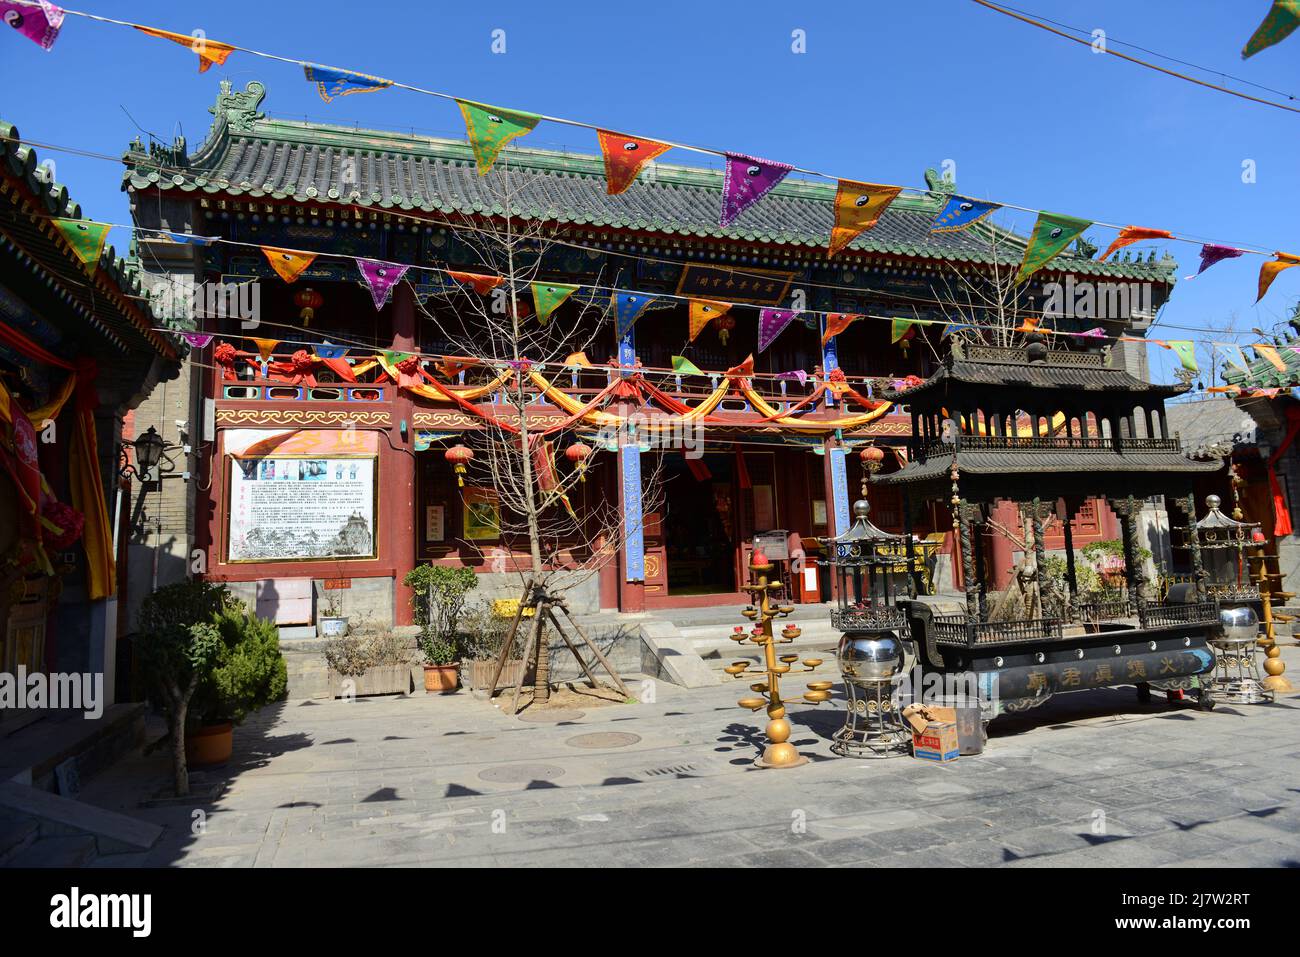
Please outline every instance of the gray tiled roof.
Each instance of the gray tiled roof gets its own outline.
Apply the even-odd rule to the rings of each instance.
[[[720,170],[653,163],[623,195],[608,196],[601,157],[518,147],[508,148],[488,175],[479,177],[469,145],[461,141],[273,119],[257,111],[265,89],[255,81],[238,93],[225,87],[212,110],[217,118],[207,142],[182,164],[191,168],[185,175],[173,174],[156,157],[134,148],[126,154],[126,187],[136,190],[159,188],[230,196],[324,203],[355,203],[368,208],[435,214],[502,215],[503,175],[508,162],[514,215],[561,224],[625,229],[679,237],[716,238],[815,249],[828,245],[835,183],[789,178],[725,229],[719,225],[722,177]],[[984,222],[959,233],[932,234],[929,229],[943,198],[904,194],[890,206],[876,227],[854,240],[851,250],[976,263],[1019,263],[1025,239]],[[1070,251],[1059,256],[1052,267],[1075,273],[1171,283],[1175,264],[1171,257],[1102,263]],[[932,189],[946,188],[933,172],[927,175]],[[356,174],[344,182],[344,170]]]

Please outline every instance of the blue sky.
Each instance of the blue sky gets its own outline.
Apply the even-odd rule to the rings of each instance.
[[[961,0],[880,0],[840,4],[658,2],[649,4],[499,2],[486,4],[294,2],[165,3],[158,0],[80,0],[77,9],[187,33],[200,28],[210,37],[277,54],[361,70],[487,102],[584,120],[646,135],[746,152],[867,181],[923,186],[922,170],[953,160],[960,192],[1114,223],[1153,226],[1202,238],[1300,252],[1296,166],[1300,116],[1219,94],[1104,56]],[[324,102],[296,67],[239,54],[200,76],[191,52],[132,31],[70,17],[52,53],[16,35],[0,35],[0,117],[17,125],[24,138],[119,155],[140,127],[168,140],[182,130],[194,149],[206,134],[218,82],[260,80],[269,88],[264,110],[279,115],[460,137],[464,131],[454,104],[397,90]],[[1300,34],[1244,62],[1239,51],[1269,7],[1269,0],[1018,0],[1021,9],[1223,71],[1300,97]],[[1300,270],[1283,273],[1260,307],[1253,306],[1258,258],[1220,264],[1192,283],[1179,283],[1157,326],[1167,338],[1217,338],[1171,327],[1218,328],[1267,328],[1287,317],[1300,292]],[[119,168],[111,163],[40,149],[92,218],[127,221]],[[526,142],[595,152],[594,134],[543,124]],[[1195,271],[1197,247],[1174,242],[1180,277]],[[505,30],[506,54],[492,53],[492,30]],[[806,32],[806,53],[790,50],[795,29]],[[1244,160],[1254,160],[1257,182],[1242,183]],[[698,154],[669,153],[666,160],[697,163]],[[1089,236],[1104,246],[1113,233],[1094,227]],[[1168,368],[1167,352],[1152,350],[1158,369]],[[1025,230],[1032,216],[1001,219]]]

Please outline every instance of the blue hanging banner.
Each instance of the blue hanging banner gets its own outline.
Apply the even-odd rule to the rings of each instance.
[[[622,340],[628,333],[639,316],[652,300],[653,297],[640,293],[616,291],[612,295],[612,303],[615,314],[616,332],[616,338]]]
[[[392,85],[392,81],[356,72],[332,68],[314,64],[306,64],[304,70],[306,79],[317,84],[318,93],[326,103],[337,97],[359,93],[373,92],[388,88]]]
[[[836,525],[833,533],[837,536],[845,534],[850,528],[846,452],[841,446],[830,449],[832,477],[832,492],[834,500],[834,510]]]
[[[986,202],[959,196],[951,196],[931,226],[931,232],[955,232],[963,230],[979,221],[997,209],[1001,208],[1001,204]]]

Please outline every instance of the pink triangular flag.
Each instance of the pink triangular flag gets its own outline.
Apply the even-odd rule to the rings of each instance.
[[[409,267],[382,261],[358,260],[358,266],[363,278],[370,290],[376,309],[382,309],[389,297],[393,286],[400,280]]]

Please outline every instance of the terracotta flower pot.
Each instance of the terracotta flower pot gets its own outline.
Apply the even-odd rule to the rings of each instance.
[[[224,763],[230,759],[233,749],[233,725],[229,723],[204,726],[188,732],[186,736],[186,757],[189,764],[195,766],[204,766]]]
[[[456,691],[459,686],[459,663],[441,665],[424,664],[424,680],[426,693],[450,693]]]

